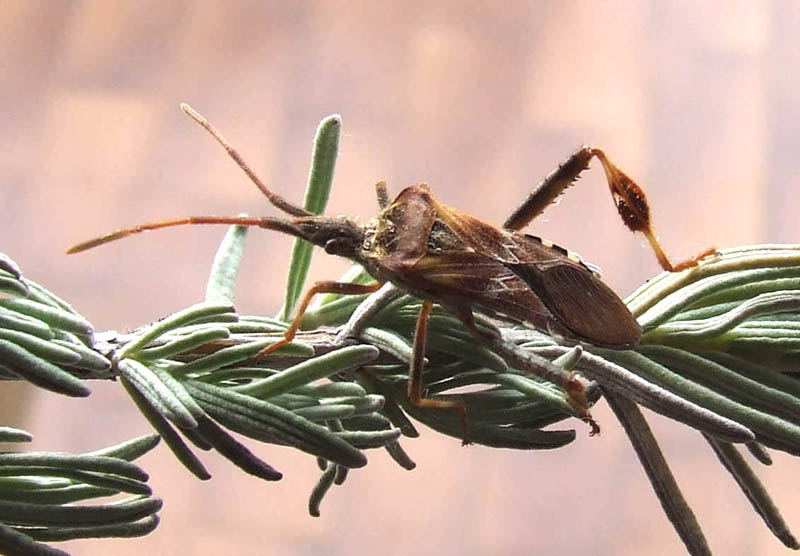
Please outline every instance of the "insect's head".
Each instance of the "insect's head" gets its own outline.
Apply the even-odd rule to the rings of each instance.
[[[351,259],[355,258],[364,241],[364,228],[345,216],[330,217],[326,216],[309,216],[293,219],[292,224],[294,230],[292,234],[302,238],[315,245],[324,248],[327,253]]]

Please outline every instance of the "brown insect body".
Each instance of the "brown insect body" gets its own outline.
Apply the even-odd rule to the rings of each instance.
[[[380,281],[389,281],[418,297],[432,300],[449,309],[470,306],[488,315],[504,320],[529,325],[575,343],[579,342],[620,349],[634,346],[641,335],[641,329],[622,301],[591,269],[563,248],[543,242],[540,238],[498,228],[437,202],[424,183],[406,188],[366,229],[364,245],[355,259]]]

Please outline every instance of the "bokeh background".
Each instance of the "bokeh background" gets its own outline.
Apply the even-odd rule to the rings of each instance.
[[[497,224],[561,160],[582,142],[599,145],[648,191],[658,231],[669,253],[680,258],[713,246],[797,241],[800,117],[800,4],[791,0],[544,2],[413,1],[399,2],[124,2],[2,0],[0,9],[0,248],[19,262],[26,274],[65,297],[101,330],[134,328],[199,300],[221,228],[190,228],[147,234],[72,258],[62,254],[68,245],[120,226],[190,214],[275,213],[217,145],[177,109],[180,101],[190,102],[217,124],[275,191],[297,200],[302,196],[315,126],[328,113],[342,114],[344,131],[330,212],[369,217],[377,210],[371,184],[385,178],[394,190],[426,180],[441,200]],[[143,461],[165,503],[160,529],[145,539],[66,543],[77,554],[615,554],[680,554],[683,548],[663,514],[623,434],[604,405],[595,411],[604,433],[591,440],[581,425],[576,443],[552,453],[518,453],[462,446],[429,431],[404,445],[419,465],[413,473],[398,469],[383,452],[371,452],[370,465],[330,493],[319,520],[306,516],[306,498],[319,473],[313,459],[271,446],[253,448],[285,473],[284,481],[269,485],[244,475],[220,458],[204,456],[215,478],[203,484],[190,477],[163,446]],[[36,436],[32,449],[93,450],[149,431],[117,384],[97,384],[90,399],[75,401],[5,383],[0,391],[2,423],[26,428]],[[697,434],[654,417],[653,423],[680,482],[717,554],[774,554],[783,552]],[[619,223],[600,170],[596,168],[530,228],[602,266],[607,282],[624,295],[659,270],[653,255]],[[274,233],[252,232],[237,295],[241,312],[274,314],[280,305],[290,242]],[[761,470],[790,524],[800,530],[799,461],[778,454],[773,468]],[[343,262],[319,255],[311,279],[332,278],[347,268]]]

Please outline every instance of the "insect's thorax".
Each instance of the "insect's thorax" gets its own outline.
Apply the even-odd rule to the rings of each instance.
[[[365,226],[362,247],[357,257],[369,272],[378,279],[397,282],[397,277],[413,266],[428,253],[428,240],[435,221],[434,211],[429,201],[427,189],[421,186],[412,186],[402,191],[395,200]]]
[[[448,253],[469,252],[473,250],[466,245],[442,222],[435,218],[427,205],[414,207],[407,201],[403,203],[393,203],[364,226],[364,239],[361,250],[357,258],[370,274],[382,281],[390,281],[408,290],[416,290],[404,277],[420,260]]]

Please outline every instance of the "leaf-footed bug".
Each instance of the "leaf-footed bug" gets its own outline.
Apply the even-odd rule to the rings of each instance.
[[[313,214],[273,193],[247,165],[241,156],[209,122],[185,103],[180,107],[215,138],[275,207],[293,218],[200,216],[148,223],[117,231],[73,246],[67,253],[80,252],[139,232],[188,224],[221,224],[250,226],[279,231],[302,239],[362,265],[377,281],[368,285],[327,281],[317,282],[307,291],[282,339],[262,351],[257,357],[272,353],[292,341],[313,296],[318,293],[359,294],[375,292],[386,281],[423,300],[415,329],[408,387],[409,399],[418,406],[458,410],[467,435],[467,410],[462,402],[423,397],[423,370],[428,317],[435,302],[458,318],[477,340],[502,357],[511,366],[537,375],[563,388],[576,415],[591,425],[591,435],[600,431],[590,414],[585,392],[586,379],[504,340],[494,331],[481,328],[474,319],[473,310],[499,319],[529,325],[570,342],[620,349],[636,346],[643,331],[621,299],[602,281],[594,270],[572,253],[545,240],[519,232],[580,177],[594,157],[602,163],[614,202],[625,225],[634,232],[642,232],[651,244],[661,266],[667,271],[682,271],[715,252],[712,248],[693,258],[674,265],[662,249],[650,223],[649,208],[643,191],[598,148],[582,147],[543,180],[500,229],[438,202],[424,183],[407,187],[390,203],[385,182],[375,184],[381,213],[364,225],[349,218]]]

